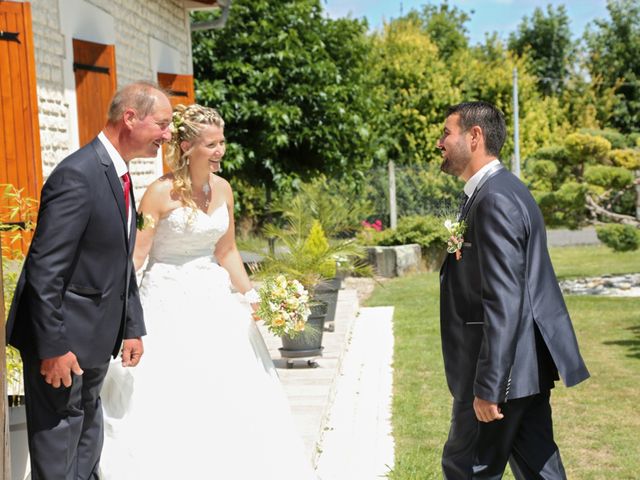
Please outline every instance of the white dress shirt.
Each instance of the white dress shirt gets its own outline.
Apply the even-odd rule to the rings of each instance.
[[[472,196],[476,188],[486,172],[490,169],[501,162],[497,159],[494,160],[485,165],[479,170],[465,183],[464,187],[464,191],[468,198]]]
[[[128,166],[117,150],[102,131],[98,134],[98,138],[104,146],[109,156],[113,163],[123,189],[123,195],[124,193],[124,186],[122,178],[121,178],[124,174],[129,172]],[[130,235],[131,218],[133,205],[131,200],[130,203],[129,210],[127,213],[127,234]]]

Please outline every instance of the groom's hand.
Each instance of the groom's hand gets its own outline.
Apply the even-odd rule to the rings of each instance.
[[[139,336],[138,338],[128,339],[123,340],[122,359],[122,365],[125,367],[135,367],[139,362],[144,351],[142,339]]]
[[[82,375],[83,371],[80,367],[76,356],[70,351],[63,355],[42,360],[40,372],[45,378],[45,382],[51,385],[55,388],[59,388],[61,384],[69,388],[72,384],[71,372],[77,375]]]
[[[504,416],[496,403],[484,400],[476,396],[473,403],[473,406],[476,416],[479,421],[487,423],[504,418]]]

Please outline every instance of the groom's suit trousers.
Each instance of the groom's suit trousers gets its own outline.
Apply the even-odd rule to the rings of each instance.
[[[566,476],[558,448],[553,439],[551,408],[549,402],[550,391],[538,394],[510,401],[499,405],[505,418],[488,423],[479,422],[476,418],[472,403],[454,400],[450,433],[444,448],[442,463],[444,478],[448,480],[501,480],[508,461],[517,480],[565,480]]]

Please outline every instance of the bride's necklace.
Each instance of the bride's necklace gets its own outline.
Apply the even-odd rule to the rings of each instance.
[[[210,196],[211,188],[208,182],[202,186],[202,191],[204,198],[204,206],[205,210],[207,210],[209,206],[210,202]]]
[[[194,188],[193,193],[193,199],[200,208],[206,212],[210,204],[211,198],[211,187],[208,181],[198,189]]]

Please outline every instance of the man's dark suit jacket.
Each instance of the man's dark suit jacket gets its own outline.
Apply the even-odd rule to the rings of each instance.
[[[557,379],[558,372],[568,387],[587,379],[589,374],[581,357],[572,324],[548,254],[545,229],[541,212],[525,185],[506,169],[501,167],[486,174],[463,209],[462,217],[467,224],[461,260],[456,260],[453,254],[448,255],[440,271],[441,293],[441,337],[447,381],[454,399],[470,402],[474,396],[498,403],[539,393],[542,379]]]
[[[102,365],[119,352],[122,338],[140,337],[146,333],[131,257],[136,233],[135,213],[131,220],[130,235],[128,239],[123,189],[112,161],[98,138],[63,160],[53,171],[43,187],[37,227],[17,285],[7,322],[7,338],[9,343],[25,353],[44,360],[71,351],[77,356],[81,367],[90,368]]]

